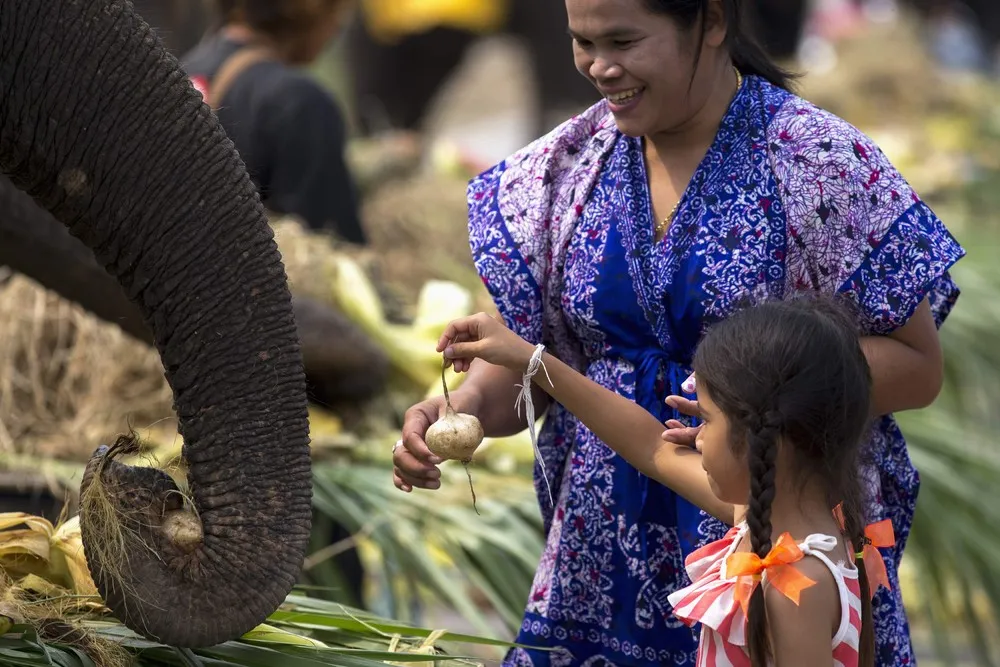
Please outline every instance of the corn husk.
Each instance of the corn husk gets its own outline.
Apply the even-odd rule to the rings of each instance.
[[[242,640],[290,646],[299,646],[315,648],[329,648],[327,644],[315,639],[292,633],[269,624],[264,623],[243,635]]]
[[[0,513],[0,567],[10,579],[23,581],[28,576],[27,583],[32,590],[50,594],[57,589],[64,589],[81,596],[97,596],[97,590],[89,571],[84,553],[78,515],[54,525],[46,519],[21,512]]]

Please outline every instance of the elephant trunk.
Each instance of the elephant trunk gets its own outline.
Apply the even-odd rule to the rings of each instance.
[[[29,196],[17,188],[4,176],[0,175],[0,264],[31,278],[44,287],[77,304],[103,320],[116,324],[126,333],[144,343],[153,344],[152,334],[137,306],[125,296],[117,280],[96,262],[92,251],[67,232],[65,226],[39,207]]]
[[[0,3],[0,170],[95,252],[97,261],[116,277],[149,326],[173,393],[188,470],[188,509],[165,472],[122,465],[113,456],[129,449],[128,437],[111,448],[99,448],[87,467],[81,496],[99,484],[115,515],[125,524],[139,526],[139,544],[127,540],[121,559],[108,559],[116,550],[98,513],[81,509],[84,546],[95,582],[109,607],[129,628],[157,641],[187,648],[212,645],[241,636],[279,606],[297,579],[310,533],[311,479],[305,380],[286,277],[273,236],[256,193],[230,141],[177,64],[125,0],[50,0]]]
[[[66,227],[0,174],[0,266],[6,266],[34,280],[44,287],[77,304],[92,314],[119,327],[126,333],[144,343],[153,344],[152,334],[139,309],[123,292],[117,279],[96,262],[92,251],[69,233]],[[374,396],[383,390],[389,371],[388,357],[383,349],[335,307],[314,298],[292,294],[292,306],[301,348],[310,398],[318,404],[334,408],[351,405]]]

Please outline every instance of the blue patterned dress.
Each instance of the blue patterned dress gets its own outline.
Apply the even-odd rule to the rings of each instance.
[[[641,141],[620,134],[603,101],[474,179],[468,190],[471,247],[477,268],[507,325],[532,343],[539,342],[594,381],[640,404],[661,421],[679,417],[663,403],[668,393],[680,394],[697,342],[707,326],[743,306],[805,290],[841,291],[857,300],[866,332],[885,334],[904,324],[923,298],[930,297],[939,326],[959,295],[947,271],[965,252],[869,138],[844,121],[759,78],[749,75],[731,104],[715,140],[694,175],[666,237],[656,242]],[[689,583],[682,562],[693,549],[724,536],[728,527],[632,468],[557,403],[549,411],[538,441],[556,505],[552,507],[538,464],[534,473],[547,536],[517,642],[556,650],[512,650],[506,659],[508,665],[694,665],[699,628],[689,629],[672,616],[666,595]],[[894,590],[879,592],[875,605],[879,666],[915,664],[896,574],[911,524],[919,480],[894,419],[881,419],[871,442],[877,465],[867,471],[873,498],[870,519],[892,518],[898,546],[883,551]]]

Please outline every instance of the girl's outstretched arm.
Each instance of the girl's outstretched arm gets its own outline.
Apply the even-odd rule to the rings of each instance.
[[[734,506],[718,499],[712,490],[701,462],[701,455],[689,447],[666,442],[662,439],[663,425],[649,412],[634,402],[590,380],[545,351],[542,358],[545,370],[540,369],[533,379],[534,383],[570,411],[599,438],[643,474],[669,487],[690,502],[730,525],[734,522]],[[466,370],[473,357],[523,373],[535,348],[488,315],[481,313],[451,322],[439,341],[438,350],[444,352],[446,358],[454,362],[456,370]]]

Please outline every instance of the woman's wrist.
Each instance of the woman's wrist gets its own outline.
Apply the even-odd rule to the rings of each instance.
[[[535,352],[536,346],[519,337],[514,347],[513,363],[508,366],[509,370],[522,374],[526,373],[532,357]]]

